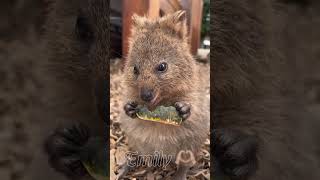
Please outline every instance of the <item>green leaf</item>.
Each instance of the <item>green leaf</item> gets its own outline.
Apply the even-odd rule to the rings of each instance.
[[[175,125],[177,126],[181,124],[182,120],[182,118],[181,118],[176,110],[176,108],[172,106],[167,107],[163,106],[159,106],[153,111],[149,111],[147,107],[143,106],[142,106],[136,114],[137,115],[139,119],[149,121],[157,122],[166,124]]]
[[[98,172],[100,171],[94,168],[94,167],[89,165],[89,164],[83,162],[84,167],[85,167],[88,172],[94,179],[99,180],[109,180],[110,178]]]

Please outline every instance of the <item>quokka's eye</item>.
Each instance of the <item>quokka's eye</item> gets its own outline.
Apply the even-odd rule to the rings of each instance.
[[[157,71],[160,72],[165,72],[166,71],[168,66],[167,63],[163,62],[164,63],[159,64],[157,68]]]
[[[76,26],[76,33],[80,39],[87,42],[92,40],[93,38],[93,33],[90,26],[87,18],[83,16],[79,16],[77,17]]]
[[[137,65],[135,65],[133,69],[133,73],[136,75],[140,74],[139,73],[139,71]]]

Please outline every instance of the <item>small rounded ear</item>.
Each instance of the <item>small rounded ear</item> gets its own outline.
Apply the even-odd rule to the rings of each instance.
[[[169,28],[170,29],[182,39],[186,39],[187,37],[187,19],[186,12],[182,10],[181,10],[171,14],[167,15],[161,18],[160,21],[160,25],[163,27]]]
[[[148,19],[144,16],[140,16],[136,14],[133,14],[132,17],[132,22],[131,33],[133,37],[135,33],[136,35],[136,32],[143,28],[147,23]]]
[[[138,15],[134,13],[132,16],[132,23],[134,27],[138,27],[143,26],[146,20],[146,18]]]
[[[173,15],[174,22],[176,23],[183,22],[181,23],[185,22],[187,17],[186,16],[186,12],[182,10],[175,12]]]

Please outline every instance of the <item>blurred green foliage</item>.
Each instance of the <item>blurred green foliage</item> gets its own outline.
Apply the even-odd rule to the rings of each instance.
[[[201,39],[202,39],[207,35],[209,35],[210,27],[210,0],[203,0],[203,11],[202,20],[201,35]]]

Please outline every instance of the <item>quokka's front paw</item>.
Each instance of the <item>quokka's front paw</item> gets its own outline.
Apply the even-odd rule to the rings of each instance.
[[[258,138],[244,134],[238,131],[232,130],[221,129],[219,130],[213,130],[214,143],[213,141],[214,148],[213,150],[215,159],[217,160],[220,167],[224,174],[228,176],[233,180],[239,180],[246,179],[255,173],[257,169],[257,160]]]
[[[191,114],[191,105],[189,103],[181,102],[176,102],[175,105],[174,105],[180,116],[180,118],[181,116],[183,120],[186,120]]]
[[[134,118],[136,117],[136,113],[138,109],[137,110],[138,104],[135,102],[129,102],[124,105],[124,110],[129,117]]]
[[[66,175],[67,177],[79,179],[81,177],[88,176],[88,174],[80,159],[80,152],[82,148],[87,142],[89,138],[89,132],[87,127],[81,124],[77,124],[73,126],[65,128],[59,128],[55,130],[53,134],[48,137],[45,143],[45,150],[47,154],[50,165],[56,170]]]

